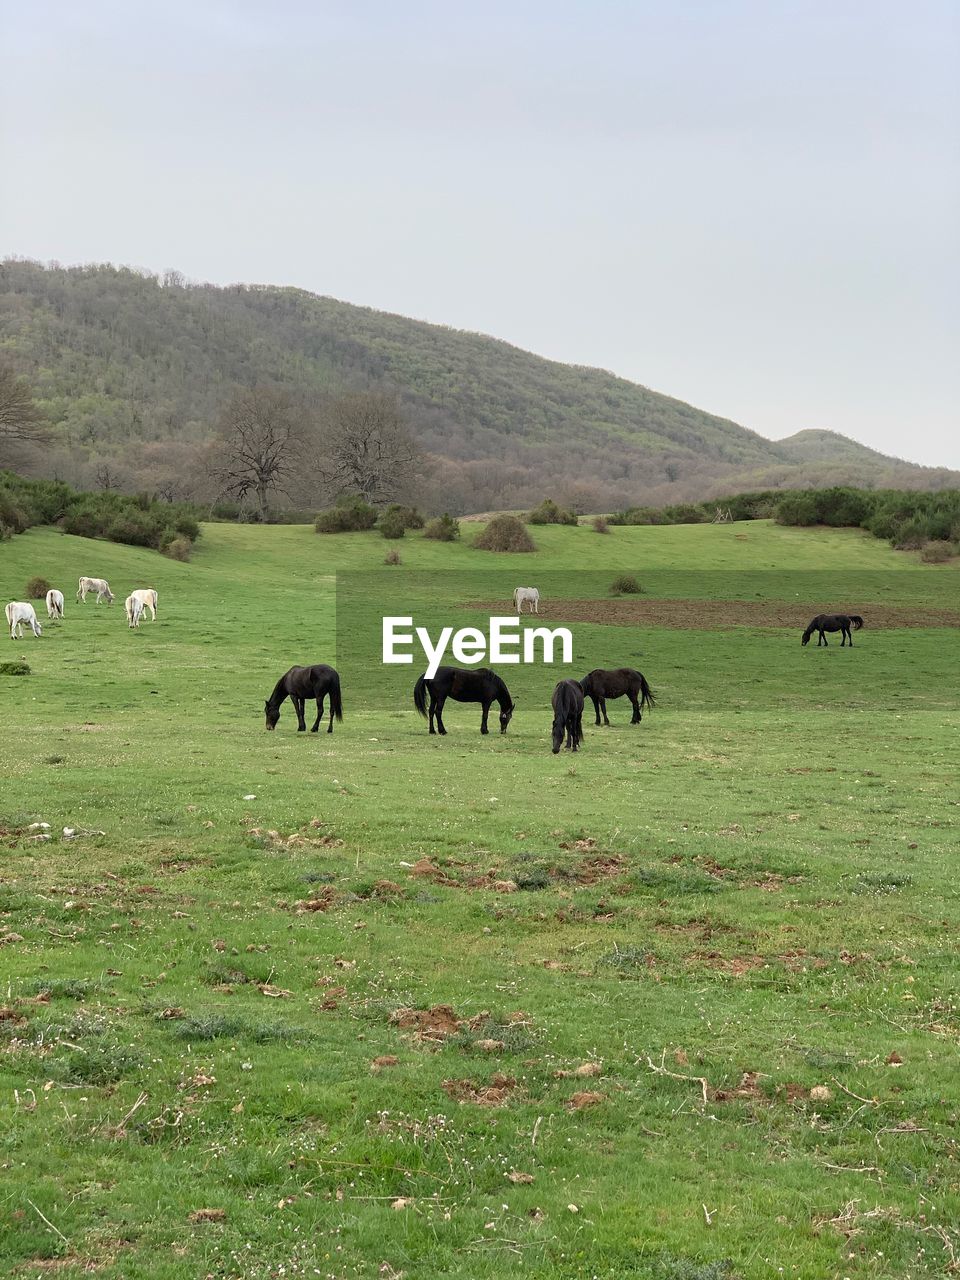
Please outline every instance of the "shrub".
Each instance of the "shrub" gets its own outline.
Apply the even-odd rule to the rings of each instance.
[[[402,513],[395,509],[389,509],[382,514],[379,521],[379,528],[383,538],[394,540],[404,538],[406,527]]]
[[[610,524],[606,517],[598,515],[592,519],[592,527],[594,531],[600,534],[609,534]]]
[[[185,536],[176,537],[169,541],[163,549],[163,553],[170,558],[178,561],[185,562],[189,560],[192,548],[192,544]]]
[[[51,584],[44,578],[40,577],[33,577],[28,582],[26,588],[26,600],[44,600],[48,592],[51,588]]]
[[[400,565],[401,561],[400,552],[396,549],[392,549],[384,556],[384,564],[392,566]]]
[[[930,540],[921,549],[921,559],[924,563],[939,564],[949,561],[955,553],[952,544],[945,540]]]
[[[26,662],[18,660],[0,662],[0,675],[18,676],[31,674],[29,666]]]
[[[638,594],[642,593],[642,588],[638,580],[635,576],[627,574],[620,574],[611,584],[610,590],[613,595]]]
[[[201,531],[199,523],[196,518],[187,514],[181,514],[175,519],[173,527],[177,534],[181,535],[191,542],[196,541],[200,536]]]
[[[486,527],[473,541],[473,546],[478,549],[499,552],[519,553],[534,552],[535,544],[521,521],[514,516],[506,515],[498,515],[492,519]]]
[[[429,521],[426,525],[424,531],[425,538],[446,542],[451,542],[460,538],[460,522],[445,512],[444,514]]]
[[[577,525],[577,517],[573,512],[560,508],[552,499],[546,498],[540,504],[526,515],[526,522],[531,524],[540,525],[552,524]]]
[[[384,515],[392,515],[402,520],[405,529],[422,529],[425,523],[423,515],[414,507],[395,503],[387,507]]]
[[[358,495],[339,500],[335,506],[319,513],[315,520],[315,532],[320,533],[334,533],[371,530],[377,522],[377,510]]]
[[[790,526],[811,526],[819,523],[819,514],[814,496],[804,492],[798,492],[788,495],[780,501],[776,509],[775,519],[778,524]]]

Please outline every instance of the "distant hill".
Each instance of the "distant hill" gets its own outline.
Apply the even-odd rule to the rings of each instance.
[[[56,431],[57,443],[29,461],[32,468],[87,486],[104,467],[127,488],[149,487],[164,475],[173,475],[183,492],[194,482],[197,449],[209,438],[219,407],[235,386],[266,382],[306,395],[376,388],[397,390],[414,433],[431,458],[423,501],[455,512],[529,506],[546,494],[585,510],[702,499],[744,488],[838,483],[933,488],[960,483],[960,474],[893,460],[831,432],[806,431],[776,443],[730,421],[599,370],[551,362],[498,340],[355,306],[293,288],[191,284],[174,272],[160,278],[110,265],[65,269],[17,260],[0,264],[0,357],[29,378]]]

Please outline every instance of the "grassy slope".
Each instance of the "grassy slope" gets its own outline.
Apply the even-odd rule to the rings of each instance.
[[[397,672],[395,701],[378,705],[386,677],[345,686],[347,719],[332,738],[295,735],[288,706],[275,736],[262,733],[261,702],[286,664],[332,656],[335,568],[378,569],[386,545],[372,534],[319,539],[306,529],[213,526],[186,567],[140,551],[34,531],[0,547],[0,586],[8,599],[36,572],[64,586],[67,621],[7,650],[32,662],[34,676],[1,683],[3,823],[44,820],[106,831],[81,842],[11,843],[3,850],[0,931],[23,935],[0,950],[8,976],[9,1051],[0,1057],[0,1140],[8,1190],[0,1208],[0,1267],[60,1257],[69,1276],[95,1260],[106,1277],[376,1275],[382,1263],[409,1276],[718,1276],[709,1263],[729,1258],[740,1277],[941,1275],[957,1206],[952,1125],[958,1030],[952,942],[960,919],[952,863],[956,832],[955,632],[861,632],[854,652],[800,650],[796,634],[757,629],[709,633],[576,627],[578,665],[638,663],[661,695],[662,706],[632,730],[619,703],[574,762],[547,753],[549,676],[530,669],[511,677],[519,708],[508,736],[478,737],[474,709],[451,710],[447,740],[429,739],[409,704],[409,673]],[[621,568],[639,571],[652,593],[793,599],[921,600],[957,607],[957,572],[918,566],[866,536],[751,526],[539,531],[536,556],[502,559],[516,581],[540,581],[574,565],[569,595]],[[130,635],[117,609],[75,606],[69,585],[82,572],[107,574],[119,594],[146,581],[160,589],[160,623]],[[393,1008],[442,1003],[490,1022],[439,1047],[420,1045],[388,1021]],[[490,871],[546,887],[507,895],[412,880],[402,865],[427,855],[461,878]],[[407,537],[397,571],[484,568],[498,559]],[[519,1081],[505,1108],[451,1101],[442,1082],[500,1071]],[[754,1095],[701,1104],[698,1085],[651,1072],[665,1050],[668,1069],[735,1090],[745,1071],[761,1072]],[[572,872],[597,850],[625,860],[611,880],[580,886]],[[487,597],[471,577],[444,574],[451,603]],[[325,914],[290,909],[330,882],[341,896]],[[826,1224],[854,1200],[863,1216],[850,1239]],[[250,827],[340,842],[279,846]],[[831,1100],[788,1099],[787,1085],[830,1087]],[[553,1075],[590,1058],[604,1065],[597,1079]],[[224,1208],[224,1223],[189,1223],[197,1208]],[[422,586],[410,586],[415,609],[440,617]],[[566,1104],[582,1088],[604,1098],[579,1112]],[[379,878],[398,883],[403,896],[369,896]],[[397,1067],[370,1071],[379,1054],[397,1055]],[[511,1168],[536,1176],[529,1186],[506,1180]],[[482,1037],[505,1042],[491,1054],[476,1048]]]

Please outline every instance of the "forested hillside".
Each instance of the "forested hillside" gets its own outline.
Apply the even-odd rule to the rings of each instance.
[[[289,287],[192,285],[174,272],[160,278],[110,266],[65,269],[9,260],[0,266],[0,360],[28,379],[53,430],[53,443],[15,460],[24,468],[88,487],[102,481],[133,489],[177,485],[177,497],[203,496],[204,475],[199,459],[223,403],[238,386],[272,385],[306,399],[351,391],[386,390],[398,393],[412,433],[425,452],[423,502],[455,512],[529,505],[546,493],[583,510],[700,499],[739,489],[843,483],[931,489],[960,481],[960,474],[897,462],[829,432],[811,430],[777,444],[728,421],[599,370],[564,365],[534,356],[498,340],[365,309]]]

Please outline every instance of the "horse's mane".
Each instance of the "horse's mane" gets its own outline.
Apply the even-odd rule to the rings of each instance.
[[[288,695],[285,686],[287,672],[278,681],[267,701],[268,705],[276,706],[282,703]]]

